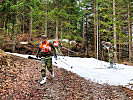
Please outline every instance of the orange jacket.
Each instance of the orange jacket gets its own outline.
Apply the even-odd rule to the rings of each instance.
[[[41,43],[40,46],[40,50],[41,48],[42,52],[47,52],[51,51],[51,46],[50,48],[49,42],[44,43],[46,44]]]
[[[112,46],[113,45],[109,42],[105,42],[105,44],[104,44],[107,49],[109,50]]]
[[[107,45],[107,47],[111,47],[113,45],[109,42],[105,42],[105,45]]]
[[[55,41],[54,44],[54,46],[58,46],[59,45],[59,41]]]

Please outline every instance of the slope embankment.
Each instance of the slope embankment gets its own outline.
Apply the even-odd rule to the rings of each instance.
[[[50,77],[50,75],[48,71],[47,72],[48,78],[47,83],[41,86],[40,87],[39,83],[41,80],[41,74],[40,69],[41,71],[41,66],[40,62],[33,60],[31,60],[24,58],[12,55],[10,55],[2,51],[0,51],[0,100],[43,100],[41,99],[48,100],[133,100],[133,91],[129,89],[125,88],[121,86],[111,86],[107,84],[103,84],[103,85],[96,83],[89,81],[91,80],[86,80],[83,78],[71,72],[64,69],[53,66],[55,74],[55,78]]]

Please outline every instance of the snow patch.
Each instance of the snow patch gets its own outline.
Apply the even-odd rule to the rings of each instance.
[[[56,60],[53,56],[52,61],[53,65],[60,67],[58,68],[63,68],[67,70],[77,74],[86,79],[90,79],[91,81],[96,82],[100,84],[109,83],[107,84],[113,85],[117,85],[115,86],[122,85],[127,87],[128,85],[130,89],[129,83],[133,83],[133,66],[131,66],[120,64],[116,64],[116,69],[114,68],[107,68],[108,65],[109,67],[109,63],[107,62],[101,61],[94,58],[84,58],[76,57],[60,56],[56,57],[59,58]],[[26,58],[28,58],[29,55],[21,55],[23,54],[12,53],[8,53],[11,54],[19,56]],[[30,55],[31,56],[35,57],[35,55]]]

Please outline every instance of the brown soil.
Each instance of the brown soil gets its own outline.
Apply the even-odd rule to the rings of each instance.
[[[133,91],[127,88],[120,86],[111,86],[107,84],[103,84],[103,85],[87,80],[71,72],[64,69],[53,66],[55,74],[54,78],[51,77],[48,71],[47,72],[48,80],[47,78],[47,83],[41,86],[40,87],[39,83],[41,80],[41,71],[40,73],[41,67],[40,62],[34,60],[30,60],[25,58],[15,56],[7,54],[1,51],[0,52],[0,100],[50,100],[133,100]]]

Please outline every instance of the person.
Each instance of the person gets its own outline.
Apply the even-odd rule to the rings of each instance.
[[[63,55],[61,51],[60,52],[60,47],[62,47],[62,46],[59,41],[57,37],[54,42],[55,49],[57,53],[57,55],[63,56],[61,55]]]
[[[109,60],[110,66],[107,68],[113,68],[114,60],[113,61],[114,55],[114,49],[113,45],[109,42],[102,41],[102,45],[103,47],[101,48],[105,50],[106,48],[108,51]]]
[[[39,83],[42,84],[46,83],[46,65],[47,67],[47,68],[50,72],[53,77],[54,77],[54,73],[52,67],[52,57],[53,53],[52,55],[52,49],[54,51],[54,55],[57,60],[57,56],[56,53],[55,48],[52,43],[48,42],[47,39],[46,35],[43,35],[42,38],[42,42],[41,42],[39,47],[38,50],[36,57],[38,58],[39,56],[41,59],[41,67],[42,81]]]

